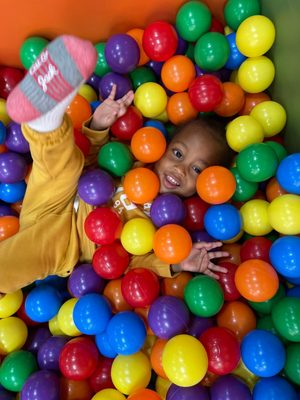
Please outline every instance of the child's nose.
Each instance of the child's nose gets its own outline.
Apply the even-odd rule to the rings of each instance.
[[[183,164],[177,164],[174,169],[175,169],[176,172],[182,176],[186,176],[186,166]]]

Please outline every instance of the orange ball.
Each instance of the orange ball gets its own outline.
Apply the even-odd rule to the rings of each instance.
[[[130,170],[125,176],[123,184],[125,194],[127,195],[128,199],[137,204],[143,204],[152,201],[157,195],[159,191],[159,185],[160,187],[159,179],[155,173],[149,169],[141,167]]]
[[[121,284],[122,280],[120,277],[119,279],[109,280],[104,289],[103,294],[109,301],[112,307],[112,310],[114,313],[124,311],[129,311],[133,309],[126,301],[123,296],[121,288]]]
[[[182,92],[180,93],[176,93],[171,96],[168,101],[167,106],[167,111],[168,117],[171,122],[176,125],[182,124],[189,121],[193,119],[198,115],[198,111],[194,108],[190,100],[189,96],[187,92]]]
[[[280,186],[276,178],[274,176],[268,183],[266,187],[266,197],[269,202],[280,196],[288,193]]]
[[[238,84],[231,82],[226,82],[222,84],[223,86],[223,97],[221,101],[218,105],[214,110],[215,113],[223,117],[228,117],[232,116],[236,114],[240,111],[244,104],[245,98],[245,94],[242,88]]]
[[[3,144],[1,144],[0,147],[0,154],[5,153],[8,151],[7,147]]]
[[[68,379],[64,377],[60,377],[60,398],[66,400],[84,400],[91,399],[93,395],[93,392],[90,385],[88,380],[84,380],[78,381]]]
[[[147,306],[145,307],[138,307],[134,309],[134,312],[140,316],[143,320],[145,324],[147,333],[147,335],[151,336],[152,334],[154,337],[154,334],[152,330],[149,326],[148,321],[148,315],[150,307],[151,306]]]
[[[190,236],[187,230],[179,225],[175,224],[168,224],[163,226],[157,230],[154,236],[153,247],[154,252],[159,259],[166,263],[171,264],[175,264],[179,263],[185,259],[189,254],[192,248],[192,241]]]
[[[235,191],[236,187],[236,182],[233,174],[227,168],[220,166],[212,166],[206,168],[201,172],[197,178],[196,187],[197,192],[200,197],[206,202],[210,204],[220,204],[225,202],[229,200],[233,195]]]
[[[224,262],[224,261],[233,263],[234,264],[238,265],[241,263],[240,254],[241,245],[237,243],[227,243],[222,245],[222,251],[230,253],[228,257],[221,258],[218,260]]]
[[[150,59],[145,52],[142,45],[142,40],[144,32],[144,30],[139,28],[134,28],[130,30],[126,33],[129,35],[136,41],[139,47],[140,52],[140,56],[138,66],[140,66],[146,64]]]
[[[141,389],[140,389],[132,394],[126,399],[128,400],[161,400],[161,398],[155,391],[145,388]]]
[[[264,101],[268,101],[271,100],[270,96],[264,92],[261,92],[257,93],[245,93],[244,105],[243,106],[239,111],[239,115],[249,115],[253,108],[258,104]]]
[[[135,158],[140,161],[144,163],[153,163],[157,161],[162,157],[165,152],[166,148],[166,140],[163,134],[159,129],[152,127],[144,127],[137,130],[132,137],[131,142],[131,150]]]
[[[235,283],[238,290],[242,296],[248,300],[256,302],[263,302],[272,298],[277,292],[279,285],[279,281],[277,273],[273,267],[268,263],[259,259],[250,259],[240,264],[235,274]]]
[[[165,339],[158,338],[155,342],[151,350],[150,359],[151,365],[156,374],[165,379],[168,379],[166,375],[162,366],[162,354],[165,346],[168,341],[169,340]]]
[[[161,285],[161,291],[162,295],[168,295],[176,297],[182,299],[184,298],[184,292],[186,284],[193,278],[193,276],[190,272],[182,271],[177,276],[170,278],[165,278],[161,279],[160,283]]]
[[[19,230],[19,219],[15,216],[3,216],[1,217],[0,218],[0,242],[5,240],[10,237],[16,234]]]
[[[195,67],[193,63],[187,56],[181,55],[176,55],[169,58],[163,65],[161,72],[161,77],[162,81],[166,87],[170,90],[174,92],[183,92],[188,89],[190,84],[196,76],[196,72]]]
[[[226,328],[232,331],[236,336],[239,341],[241,341],[245,335],[256,328],[256,318],[255,314],[249,305],[245,303],[238,301],[232,301],[224,304],[221,310],[218,314],[216,319],[218,326]]]
[[[82,127],[83,122],[84,122],[90,118],[92,114],[92,110],[90,105],[88,101],[82,96],[78,94],[74,97],[74,98],[70,105],[66,108],[66,113],[70,118],[72,122],[74,128],[79,129],[83,128]]]

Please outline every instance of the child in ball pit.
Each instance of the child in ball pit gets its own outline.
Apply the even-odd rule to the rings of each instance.
[[[16,122],[22,124],[22,132],[29,143],[33,161],[33,165],[20,216],[20,231],[0,244],[0,293],[11,293],[37,280],[52,275],[67,276],[79,261],[91,262],[96,246],[86,236],[83,228],[85,219],[93,207],[79,200],[77,212],[74,207],[78,181],[84,167],[94,167],[99,148],[109,140],[109,127],[120,117],[124,115],[134,96],[132,90],[120,99],[115,100],[116,87],[113,87],[109,97],[100,104],[90,119],[83,124],[83,132],[91,142],[91,151],[86,159],[74,143],[73,130],[70,119],[65,115],[65,111],[81,85],[93,72],[98,58],[92,43],[72,36],[65,35],[55,39],[42,52],[18,86],[12,91],[7,100],[7,110],[10,117]],[[184,197],[192,196],[195,192],[197,175],[206,167],[215,164],[227,164],[229,150],[222,130],[217,123],[209,122],[205,119],[198,119],[183,126],[170,142],[164,155],[154,166],[154,170],[159,177],[161,193],[169,192]],[[226,269],[214,264],[211,260],[221,257],[225,257],[229,254],[217,249],[223,244],[219,242],[208,243],[202,242],[194,244],[189,256],[178,265],[168,265],[159,260],[153,253],[142,256],[133,256],[129,268],[139,267],[150,268],[160,276],[169,277],[180,271],[189,271],[202,273],[218,278],[216,272],[226,272]],[[124,200],[124,193],[119,187],[111,201],[124,222],[133,217],[147,217],[142,209]]]

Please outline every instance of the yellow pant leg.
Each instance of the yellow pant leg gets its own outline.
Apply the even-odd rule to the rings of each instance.
[[[23,134],[29,143],[33,161],[33,167],[26,192],[20,217],[20,231],[15,235],[0,243],[0,292],[5,293],[12,292],[27,285],[32,282],[52,274],[62,274],[73,268],[79,257],[79,245],[76,224],[76,217],[73,206],[74,197],[76,193],[78,180],[82,171],[84,160],[81,152],[74,143],[72,126],[70,120],[66,118],[61,127],[51,133],[39,133],[32,130],[26,125],[22,126]]]

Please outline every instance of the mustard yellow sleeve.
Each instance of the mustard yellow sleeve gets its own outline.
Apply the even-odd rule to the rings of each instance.
[[[176,275],[172,273],[170,264],[167,264],[163,262],[152,252],[141,256],[132,256],[131,259],[128,269],[128,270],[136,268],[143,268],[152,270],[155,274],[161,277],[173,277]]]
[[[97,165],[97,156],[99,151],[101,147],[109,141],[109,129],[107,129],[100,131],[90,129],[89,127],[92,117],[91,118],[83,123],[82,129],[82,133],[89,139],[91,146],[90,145],[90,150],[88,155],[85,159],[85,168],[90,167],[96,167]]]

